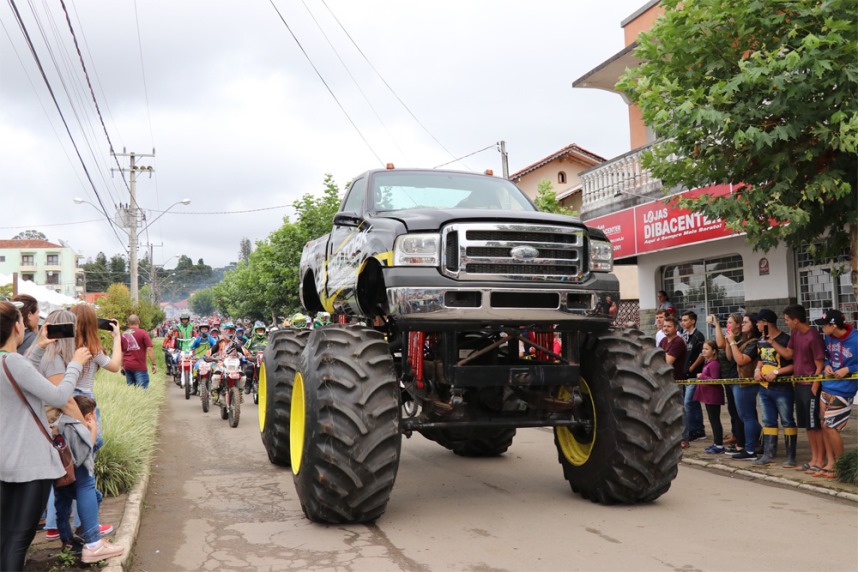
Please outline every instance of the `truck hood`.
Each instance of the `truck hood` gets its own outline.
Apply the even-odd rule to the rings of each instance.
[[[567,225],[579,227],[584,226],[578,218],[535,211],[500,211],[477,209],[408,209],[397,211],[375,213],[375,217],[397,220],[405,226],[408,232],[437,231],[445,224],[452,221],[460,222],[469,221],[494,222],[501,221],[547,223]]]

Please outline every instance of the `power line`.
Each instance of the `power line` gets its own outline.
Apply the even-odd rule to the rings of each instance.
[[[234,211],[223,211],[201,212],[175,211],[170,211],[170,214],[183,215],[217,215],[240,214],[250,213],[285,208],[292,208],[293,205],[276,205],[278,206],[265,207],[254,209]],[[150,209],[145,209],[152,212],[165,213],[169,211],[165,211]]]
[[[366,94],[332,42],[307,4],[305,0],[301,0],[303,5],[332,50],[349,76],[361,95],[368,105],[377,119],[406,161],[410,162],[406,154],[401,147],[380,116],[378,112]]]
[[[380,79],[397,100],[421,128],[445,151],[452,157],[456,156],[444,146],[428,129],[417,117],[410,109],[370,61],[328,5],[325,0],[321,0],[323,4],[329,12],[356,49],[373,71],[377,74]],[[463,163],[466,168],[471,169],[467,165]]]
[[[34,224],[19,226],[0,226],[0,229],[10,229],[14,230],[19,229],[35,229],[43,227],[49,227],[68,226],[80,224],[84,224],[104,221],[100,218],[98,219],[94,219],[82,221],[69,222],[61,223],[39,224]]]
[[[448,165],[452,163],[459,162],[461,159],[466,158],[490,149],[495,148],[497,144],[493,144],[486,147],[463,156],[452,160],[446,163],[432,167],[435,169]]]
[[[275,5],[273,0],[269,0],[270,3],[306,58],[315,72],[346,117],[349,122],[372,153],[382,166],[384,163],[352,119],[332,90],[316,66],[279,10]]]
[[[41,61],[36,51],[30,35],[14,0],[8,0],[13,11],[17,22],[23,33],[29,48],[54,103],[61,118],[67,133],[75,149],[77,155],[85,174],[107,220],[117,239],[124,248],[124,244],[107,212],[101,197],[97,190],[87,167],[83,159],[77,144],[73,136],[51,85],[48,79]]]
[[[113,154],[114,148],[113,144],[106,126],[97,100],[93,88],[80,48],[65,2],[65,0],[60,1],[74,44],[89,90],[97,114],[101,125],[110,148],[111,155]],[[125,178],[117,158],[113,156],[114,160],[119,168],[121,177],[128,189],[128,183]]]

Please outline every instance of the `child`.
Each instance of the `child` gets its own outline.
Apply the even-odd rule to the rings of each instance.
[[[717,384],[702,384],[697,385],[693,396],[694,400],[704,404],[712,431],[714,439],[714,444],[704,450],[708,454],[724,454],[723,437],[723,430],[720,418],[720,407],[725,403],[723,385]],[[704,359],[703,371],[697,375],[697,379],[704,380],[720,379],[720,365],[717,358],[718,350],[715,340],[709,339],[704,342],[701,354]]]
[[[80,543],[75,541],[69,521],[70,517],[72,501],[76,500],[81,523],[80,535],[85,543],[82,552],[82,562],[93,563],[104,559],[122,555],[125,548],[101,540],[98,513],[101,494],[95,489],[94,460],[93,449],[97,438],[96,401],[88,396],[76,395],[74,398],[85,420],[86,424],[66,414],[62,414],[57,424],[58,430],[70,448],[75,462],[75,482],[71,485],[55,489],[57,520],[58,528],[63,545],[78,548]]]

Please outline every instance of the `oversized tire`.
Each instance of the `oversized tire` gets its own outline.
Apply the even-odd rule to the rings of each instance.
[[[240,417],[241,391],[237,385],[229,389],[229,397],[228,418],[230,427],[235,428],[238,426]]]
[[[290,417],[291,462],[297,494],[305,515],[312,521],[331,523],[357,523],[373,521],[384,512],[392,490],[398,468],[401,448],[400,421],[400,390],[391,355],[382,334],[372,329],[347,325],[331,325],[311,332],[294,379]]]
[[[293,382],[301,355],[304,350],[310,331],[283,330],[273,333],[264,353],[263,363],[259,373],[258,391],[259,407],[259,428],[263,444],[271,463],[280,466],[290,466],[290,411]]]
[[[468,457],[493,457],[501,455],[506,452],[511,445],[516,432],[516,428],[447,428],[445,429],[425,429],[420,431],[425,437],[438,443],[442,446],[450,450],[457,455]]]
[[[202,409],[204,413],[208,413],[210,406],[210,381],[207,377],[206,380],[201,385],[201,393]]]
[[[663,350],[655,346],[653,339],[634,329],[622,330],[613,328],[599,335],[590,335],[581,350],[581,379],[580,386],[584,401],[580,409],[592,422],[592,429],[557,427],[554,431],[556,446],[565,477],[573,491],[590,500],[603,504],[650,502],[656,499],[669,489],[680,462],[683,407],[680,390],[673,380],[673,368],[666,363]]]

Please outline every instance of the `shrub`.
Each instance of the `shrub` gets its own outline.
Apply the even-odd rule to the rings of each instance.
[[[165,382],[163,358],[159,343],[153,342],[159,373],[151,377],[148,390],[127,386],[124,376],[103,370],[98,371],[95,392],[101,414],[104,442],[95,459],[95,471],[98,487],[105,495],[114,496],[126,493],[137,483],[145,467],[152,461],[157,441],[158,421],[165,392]]]
[[[839,457],[836,462],[835,468],[837,479],[843,482],[858,485],[858,450],[850,450]]]

